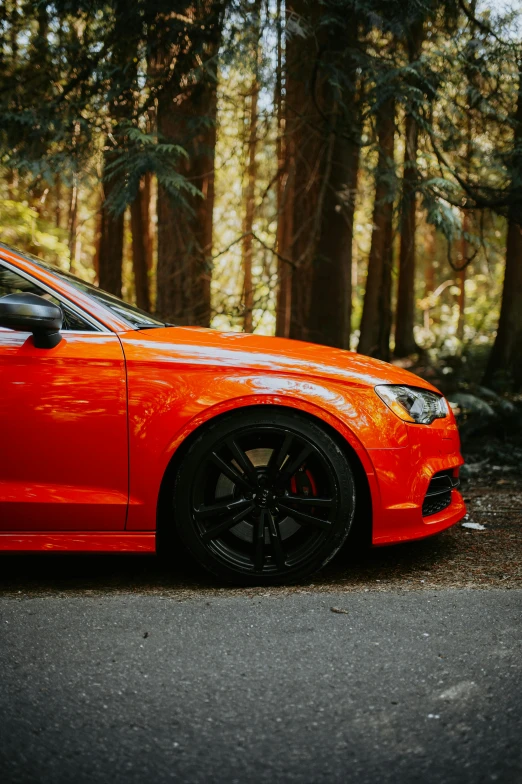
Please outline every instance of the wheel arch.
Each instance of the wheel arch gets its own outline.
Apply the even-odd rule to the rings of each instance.
[[[259,410],[266,411],[267,407],[283,412],[293,411],[303,418],[313,422],[327,432],[338,445],[346,458],[353,472],[356,490],[356,506],[353,521],[348,541],[361,546],[371,545],[372,538],[373,508],[371,487],[360,453],[336,427],[324,417],[291,404],[269,402],[265,403],[252,402],[230,410],[222,411],[200,423],[188,433],[178,445],[171,457],[163,475],[158,496],[156,522],[158,549],[160,549],[165,539],[171,540],[175,533],[174,527],[168,527],[169,514],[172,510],[172,501],[169,489],[173,484],[177,472],[188,450],[207,428],[221,420],[238,416],[240,412]]]

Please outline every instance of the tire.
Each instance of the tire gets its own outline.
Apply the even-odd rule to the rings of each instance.
[[[232,413],[208,426],[189,448],[177,474],[174,487],[174,514],[177,531],[182,541],[199,564],[223,581],[244,585],[265,585],[297,582],[309,576],[327,563],[341,547],[349,532],[355,508],[355,484],[349,463],[339,446],[321,426],[298,413],[265,408]]]

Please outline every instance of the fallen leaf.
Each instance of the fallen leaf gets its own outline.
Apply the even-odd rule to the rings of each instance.
[[[482,531],[487,529],[485,526],[479,523],[469,522],[464,522],[466,523],[462,523],[462,527],[464,527],[470,529]]]
[[[331,611],[338,614],[348,614],[348,610],[337,607],[330,607]]]

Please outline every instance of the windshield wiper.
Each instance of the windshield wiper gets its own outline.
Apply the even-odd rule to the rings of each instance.
[[[142,324],[135,326],[136,331],[137,330],[145,330],[156,329],[166,327],[172,327],[176,326],[175,324],[164,322],[166,323],[156,324]]]

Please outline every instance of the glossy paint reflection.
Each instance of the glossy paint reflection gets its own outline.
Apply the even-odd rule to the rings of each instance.
[[[223,370],[229,367],[255,369],[272,372],[310,376],[316,379],[336,380],[358,386],[374,386],[380,383],[411,384],[434,390],[433,386],[406,370],[363,355],[306,342],[241,333],[224,333],[201,328],[171,327],[142,333],[136,341],[136,348],[143,347],[148,361],[156,360],[174,364],[189,364],[195,366],[220,366]]]
[[[0,551],[43,552],[113,553],[143,553],[151,554],[155,552],[156,546],[154,533],[137,533],[131,534],[127,532],[111,533],[93,531],[89,532],[73,533],[40,532],[34,533],[0,533]]]
[[[0,330],[0,421],[2,425],[2,448],[0,452],[0,530],[124,530],[128,495],[126,387],[123,353],[117,335],[93,333],[80,334],[66,333],[59,346],[49,350],[35,349],[31,335]]]

